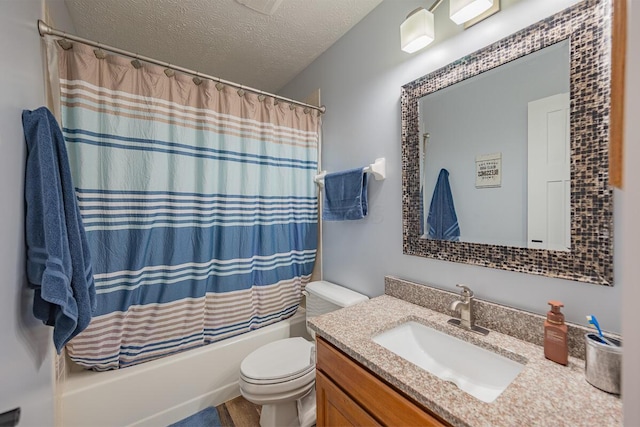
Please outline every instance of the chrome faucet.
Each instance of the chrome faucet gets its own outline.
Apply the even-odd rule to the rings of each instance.
[[[488,334],[488,330],[475,325],[475,318],[473,308],[473,299],[474,293],[467,285],[457,284],[456,286],[462,289],[460,295],[460,299],[454,300],[450,306],[450,310],[456,312],[460,312],[460,319],[451,318],[448,322],[449,323],[462,328],[485,335]]]

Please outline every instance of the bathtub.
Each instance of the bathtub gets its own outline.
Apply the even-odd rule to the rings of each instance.
[[[209,406],[215,406],[240,395],[238,380],[240,363],[250,352],[267,343],[284,338],[300,336],[310,339],[306,330],[304,309],[300,308],[291,318],[263,328],[202,347],[124,369],[104,372],[85,371],[74,365],[67,371],[66,380],[61,384],[60,421],[64,427],[112,426],[166,426]]]

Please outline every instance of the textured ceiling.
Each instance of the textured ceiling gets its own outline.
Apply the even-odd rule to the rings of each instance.
[[[65,0],[78,35],[96,41],[269,92],[276,92],[287,83],[379,4],[383,0],[284,0],[272,16],[263,15],[231,0]]]

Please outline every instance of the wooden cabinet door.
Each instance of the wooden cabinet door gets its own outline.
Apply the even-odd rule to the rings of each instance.
[[[432,427],[442,427],[450,425],[406,397],[332,345],[318,336],[317,343],[317,369],[316,373],[317,381],[316,385],[317,389],[318,426],[355,425],[413,426]],[[356,416],[357,411],[366,414],[368,421],[361,421]],[[338,392],[347,398],[341,400],[333,399],[333,395]],[[337,425],[328,421],[330,415],[336,418]],[[354,407],[353,414],[345,407],[349,404]],[[325,387],[322,397],[320,390],[324,381]],[[340,419],[344,424],[340,424],[338,416],[345,417]],[[330,381],[332,388],[325,386]],[[327,409],[324,405],[333,407]],[[333,414],[333,410],[340,414]]]
[[[363,409],[321,372],[317,372],[316,377],[316,393],[318,413],[317,414],[317,426],[321,427],[325,426],[329,427],[350,426],[379,426],[379,424]]]

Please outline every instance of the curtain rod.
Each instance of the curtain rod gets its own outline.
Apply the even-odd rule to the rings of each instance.
[[[165,62],[107,45],[73,35],[54,29],[43,21],[39,19],[37,22],[39,33],[41,37],[48,35],[57,36],[118,54],[124,56],[150,63],[178,71],[185,74],[200,78],[207,79],[257,94],[266,96],[289,103],[317,110],[323,115],[326,111],[325,105],[320,107],[280,96],[242,85],[216,77],[201,73]]]

